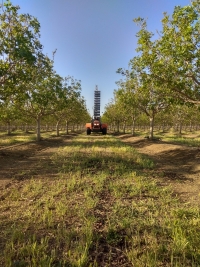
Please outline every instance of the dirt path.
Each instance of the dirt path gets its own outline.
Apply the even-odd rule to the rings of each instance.
[[[162,177],[160,180],[161,185],[171,185],[175,193],[184,201],[200,205],[200,149],[198,148],[189,147],[167,143],[162,141],[151,141],[147,139],[139,137],[132,137],[125,135],[118,136],[118,138],[137,149],[141,153],[151,158],[155,164],[155,168],[152,173],[152,177],[157,173],[161,173]],[[57,170],[54,172],[53,168],[50,157],[60,146],[66,146],[73,136],[67,136],[42,141],[39,143],[29,143],[22,146],[18,146],[8,149],[0,150],[0,188],[1,190],[15,184],[17,182],[27,179],[40,177],[49,179],[53,178]]]
[[[155,164],[155,168],[153,173],[158,172],[162,174],[162,177],[160,181],[162,185],[171,185],[174,191],[183,201],[188,202],[195,204],[200,205],[200,148],[183,146],[184,145],[177,145],[161,141],[162,140],[151,141],[147,139],[139,137],[131,137],[126,135],[122,135],[118,138],[127,143],[135,148],[141,153],[147,156],[153,160]]]

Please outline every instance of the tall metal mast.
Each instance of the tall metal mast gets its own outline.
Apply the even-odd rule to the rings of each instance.
[[[94,94],[94,117],[100,117],[100,103],[101,95],[101,91],[98,90],[98,86],[96,84]]]

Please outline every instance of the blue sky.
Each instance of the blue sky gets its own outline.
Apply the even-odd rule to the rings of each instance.
[[[93,97],[96,84],[101,92],[101,112],[103,112],[105,105],[112,99],[114,89],[117,89],[115,82],[121,79],[120,75],[115,72],[119,68],[128,68],[128,63],[136,54],[137,41],[136,34],[139,29],[137,25],[133,22],[133,18],[140,17],[147,19],[148,29],[154,32],[161,29],[161,21],[164,11],[171,15],[175,6],[178,5],[184,6],[190,4],[190,0],[10,0],[15,5],[20,5],[20,13],[28,13],[36,17],[40,23],[41,27],[41,42],[44,47],[44,53],[52,57],[52,52],[57,49],[54,66],[57,73],[63,77],[70,75],[82,82],[82,94],[86,100],[87,107],[91,114],[93,113]]]

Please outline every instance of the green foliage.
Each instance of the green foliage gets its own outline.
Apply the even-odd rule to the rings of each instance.
[[[0,15],[0,86],[0,105],[1,113],[0,117],[1,121],[10,122],[17,118],[23,118],[26,122],[30,121],[30,118],[36,120],[37,126],[37,140],[40,141],[40,127],[41,119],[46,116],[55,115],[60,120],[67,116],[72,120],[80,121],[80,113],[84,114],[83,119],[87,113],[85,105],[85,101],[81,96],[81,82],[76,80],[72,77],[61,78],[54,70],[53,61],[49,57],[43,54],[42,47],[39,39],[40,35],[40,25],[37,19],[28,14],[19,14],[20,7],[12,5],[11,1],[7,0],[2,7]],[[52,53],[54,57],[55,52]]]
[[[114,121],[117,113],[112,110],[120,110],[120,113],[117,117],[121,123],[123,121],[122,117],[127,118],[131,116],[137,118],[140,113],[144,113],[149,119],[150,124],[149,137],[153,138],[154,121],[157,117],[163,117],[162,121],[166,120],[166,112],[170,113],[179,106],[179,111],[174,114],[174,119],[169,113],[168,120],[168,124],[176,120],[180,126],[182,122],[190,123],[195,116],[193,105],[200,106],[200,74],[199,48],[200,44],[199,33],[200,21],[199,23],[200,5],[198,0],[191,2],[191,5],[182,7],[176,6],[171,16],[165,13],[162,22],[162,30],[155,34],[147,30],[147,21],[140,17],[134,19],[134,22],[141,27],[137,34],[138,44],[136,51],[139,53],[130,61],[128,70],[120,68],[116,71],[125,77],[117,83],[119,87],[118,91],[114,91],[114,97],[115,101],[107,106],[105,115],[110,121]]]
[[[163,28],[160,34],[160,38],[152,41],[153,34],[147,31],[147,23],[139,18],[135,20],[141,24],[141,29],[138,33],[138,46],[137,50],[140,54],[137,63],[139,63],[139,67],[142,72],[141,78],[147,82],[148,77],[153,82],[156,87],[162,87],[167,92],[171,94],[171,98],[169,99],[172,103],[176,99],[183,102],[187,102],[199,104],[200,102],[199,71],[199,35],[198,33],[200,24],[199,23],[199,2],[194,0],[190,6],[181,7],[179,6],[175,7],[171,17],[165,13],[162,22],[162,26]],[[135,65],[131,61],[133,70],[135,70]]]
[[[0,99],[4,99],[9,96],[16,92],[17,86],[29,79],[28,71],[29,67],[34,65],[36,61],[37,54],[41,52],[42,46],[39,41],[39,35],[40,25],[37,19],[28,14],[19,14],[18,12],[20,8],[17,6],[13,6],[10,1],[6,1],[3,8],[0,14],[0,40],[1,38],[0,47],[0,82],[1,86],[0,95]]]

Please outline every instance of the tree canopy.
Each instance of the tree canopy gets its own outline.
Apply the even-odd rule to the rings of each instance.
[[[81,81],[76,79],[71,76],[61,77],[54,69],[54,57],[56,50],[52,53],[53,60],[43,53],[43,46],[40,41],[40,23],[36,18],[28,14],[20,14],[20,6],[15,6],[8,0],[0,7],[0,96],[0,104],[1,114],[0,119],[5,122],[9,123],[17,117],[24,117],[24,121],[28,121],[27,118],[33,118],[37,123],[37,140],[40,141],[40,123],[42,118],[50,115],[59,118],[68,117],[69,121],[72,117],[71,111],[73,106],[73,116],[78,117],[78,112],[82,113],[83,117],[88,115],[84,100],[81,96]]]
[[[200,49],[200,4],[199,0],[193,0],[190,5],[184,6],[175,6],[172,14],[170,15],[165,12],[162,21],[162,27],[161,31],[153,33],[148,30],[148,21],[140,17],[134,19],[134,22],[138,24],[140,28],[137,34],[137,43],[136,56],[129,61],[129,70],[125,70],[121,68],[116,71],[124,77],[123,81],[117,82],[119,87],[117,97],[116,106],[119,100],[125,104],[127,115],[132,111],[142,112],[148,116],[150,120],[150,137],[153,138],[153,132],[152,125],[155,115],[168,109],[172,105],[186,105],[190,107],[193,105],[200,106]],[[107,117],[109,116],[107,108]],[[116,97],[116,92],[113,93]]]

